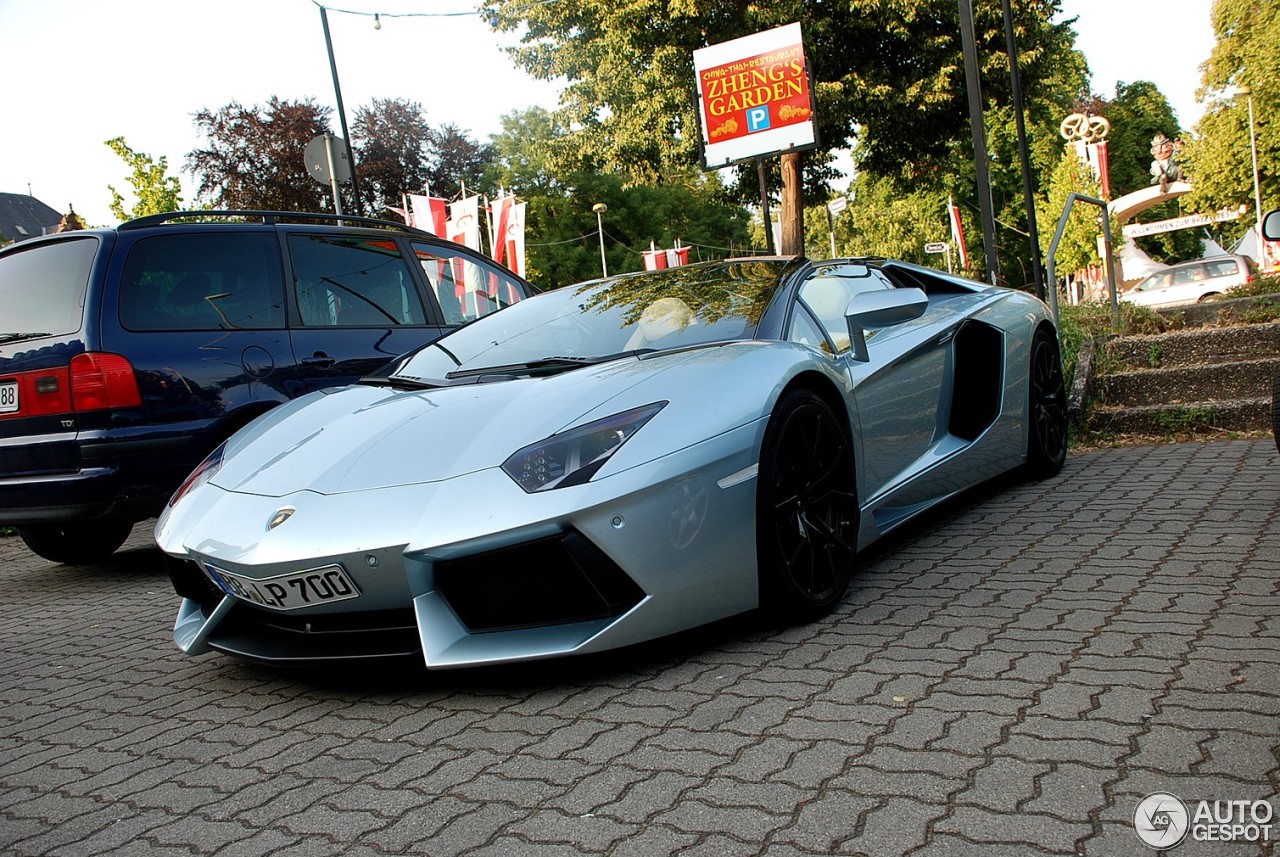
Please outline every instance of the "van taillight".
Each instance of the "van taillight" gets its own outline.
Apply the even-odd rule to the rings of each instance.
[[[108,353],[85,352],[73,357],[70,364],[70,381],[72,404],[74,411],[82,411],[140,406],[141,399],[133,367],[124,356]]]

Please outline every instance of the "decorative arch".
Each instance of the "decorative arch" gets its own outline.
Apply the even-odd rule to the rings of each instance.
[[[1108,203],[1108,210],[1114,221],[1122,224],[1132,219],[1142,212],[1165,201],[1176,198],[1191,192],[1192,188],[1190,183],[1182,181],[1168,183],[1167,190],[1162,190],[1160,185],[1153,185],[1118,198]]]

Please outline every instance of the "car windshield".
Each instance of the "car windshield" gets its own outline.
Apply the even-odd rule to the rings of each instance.
[[[780,260],[743,260],[705,264],[629,275],[567,287],[528,299],[469,325],[412,354],[391,369],[391,379],[438,384],[495,373],[523,373],[559,371],[624,355],[752,337],[774,293],[787,262]]]

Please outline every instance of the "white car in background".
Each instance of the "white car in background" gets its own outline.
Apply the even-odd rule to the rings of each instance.
[[[1167,307],[1199,302],[1210,299],[1253,281],[1259,275],[1252,260],[1242,255],[1227,255],[1176,264],[1146,277],[1132,289],[1120,295],[1120,299],[1154,308]]]

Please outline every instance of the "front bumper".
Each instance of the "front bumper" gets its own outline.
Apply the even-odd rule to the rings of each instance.
[[[305,492],[278,498],[234,494],[212,485],[201,486],[163,516],[157,528],[157,542],[174,559],[174,586],[184,599],[173,633],[176,644],[191,655],[211,650],[279,665],[417,656],[430,668],[502,663],[610,649],[680,631],[752,609],[757,603],[754,521],[757,425],[752,424],[650,463],[581,486],[527,495],[496,467],[431,485],[415,485],[329,496]],[[282,612],[245,602],[218,589],[201,569],[203,562],[257,580],[333,563],[344,567],[362,593],[358,599]],[[272,531],[266,523],[286,505],[296,511]]]

